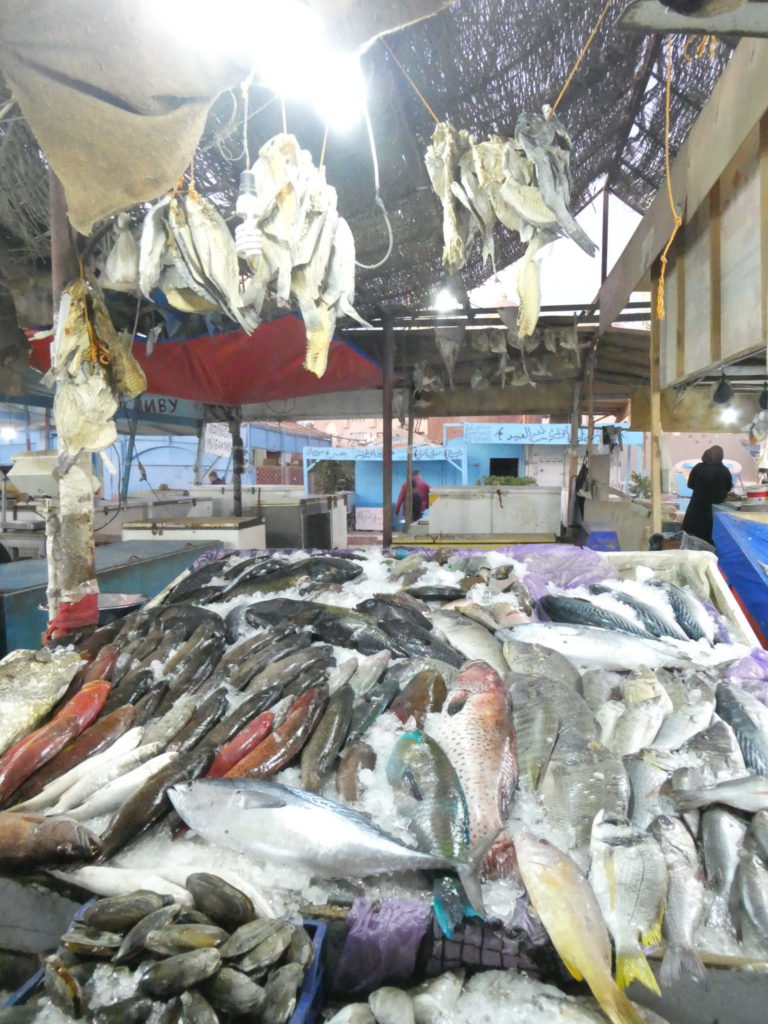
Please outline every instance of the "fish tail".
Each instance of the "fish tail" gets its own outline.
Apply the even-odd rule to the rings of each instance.
[[[692,948],[673,945],[667,945],[659,974],[659,978],[662,988],[667,989],[671,987],[682,977],[689,977],[702,982],[706,979],[706,971],[702,962],[697,953]]]
[[[676,809],[681,814],[697,809],[707,803],[711,798],[709,794],[704,790],[690,789],[692,790],[680,790],[674,791],[670,794]]]
[[[661,993],[657,982],[643,953],[639,948],[635,950],[617,950],[615,979],[620,989],[626,989],[634,979],[660,997]]]
[[[467,861],[456,862],[455,869],[463,888],[470,906],[477,916],[485,918],[485,911],[482,897],[481,876],[485,859],[498,838],[498,832],[494,832],[480,840],[471,850]]]
[[[625,994],[613,981],[609,974],[606,984],[600,986],[598,990],[593,989],[593,993],[601,1008],[613,1024],[643,1024],[643,1019]]]

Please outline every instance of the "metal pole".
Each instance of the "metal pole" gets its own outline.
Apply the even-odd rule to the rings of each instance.
[[[661,437],[662,433],[660,399],[661,389],[660,360],[660,322],[656,314],[656,304],[659,287],[658,266],[652,272],[652,291],[650,345],[650,425],[651,429],[650,444],[651,488],[651,528],[653,533],[660,533],[662,525],[661,463]]]
[[[383,378],[382,401],[382,438],[383,442],[382,459],[382,507],[383,513],[382,544],[385,549],[392,545],[392,414],[394,355],[394,327],[392,313],[385,313],[383,317],[383,353],[382,364]]]
[[[44,446],[45,450],[50,450],[51,444],[51,416],[50,409],[46,407],[44,414]]]
[[[232,470],[233,492],[233,514],[236,519],[242,517],[242,475],[244,467],[244,451],[241,432],[242,417],[240,408],[238,407],[229,421],[229,427],[232,438]]]
[[[607,180],[603,192],[602,227],[601,250],[601,284],[605,281],[608,275],[608,248],[609,226],[609,207],[610,193]]]
[[[567,485],[568,490],[567,497],[567,515],[566,526],[570,527],[574,519],[575,501],[575,480],[578,473],[578,437],[580,417],[581,380],[575,380],[573,390],[570,437],[570,446]]]
[[[407,414],[408,418],[407,429],[406,491],[405,532],[408,533],[412,521],[413,495],[412,475],[413,469],[414,411],[414,390],[409,381],[408,394],[408,407]]]

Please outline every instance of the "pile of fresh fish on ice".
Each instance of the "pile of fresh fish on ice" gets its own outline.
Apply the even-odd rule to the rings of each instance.
[[[181,1021],[208,1024],[245,1017],[263,1024],[285,1024],[293,1014],[308,969],[315,955],[312,939],[302,925],[258,916],[250,897],[213,874],[191,873],[179,900],[144,890],[92,902],[62,937],[57,952],[43,959],[43,981],[30,1004],[9,1012],[11,1017],[33,1019],[33,1013],[45,1011],[51,1024],[85,1018],[97,1024],[137,1024],[144,1021]]]
[[[625,580],[600,555],[558,545],[519,547],[513,553],[410,555],[401,560],[377,551],[344,554],[231,554],[203,564],[149,606],[114,624],[39,652],[16,652],[0,663],[0,866],[17,870],[43,864],[63,880],[108,897],[142,888],[177,898],[188,874],[210,870],[248,890],[263,917],[280,916],[304,905],[376,894],[431,900],[436,920],[448,936],[469,913],[510,923],[520,902],[531,905],[572,975],[584,979],[612,1022],[641,1020],[622,991],[633,979],[658,992],[644,947],[663,945],[662,989],[684,972],[701,978],[707,955],[763,958],[768,940],[768,711],[768,683],[756,680],[749,648],[732,642],[734,627],[695,590],[697,578],[659,579],[642,567]]]

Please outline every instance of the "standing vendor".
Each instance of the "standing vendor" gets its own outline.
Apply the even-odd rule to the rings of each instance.
[[[418,470],[414,470],[411,477],[412,491],[412,512],[411,521],[416,522],[428,508],[430,489],[428,484],[422,479]],[[405,503],[407,491],[407,480],[401,487],[395,507],[395,518],[399,517],[400,511]]]
[[[702,456],[702,461],[694,466],[689,475],[687,482],[692,494],[681,526],[685,532],[712,544],[713,513],[712,505],[721,503],[732,489],[733,483],[731,473],[723,463],[723,449],[719,446],[713,446],[705,451]]]

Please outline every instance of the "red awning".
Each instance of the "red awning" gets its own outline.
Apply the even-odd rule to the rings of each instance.
[[[204,403],[236,406],[268,401],[383,386],[380,366],[348,343],[336,339],[331,342],[326,373],[320,379],[303,368],[306,338],[303,322],[296,316],[289,314],[262,324],[251,336],[240,330],[218,335],[197,337],[178,342],[166,341],[156,343],[151,355],[147,356],[145,344],[140,340],[135,341],[133,352],[147,377],[147,392]],[[33,349],[32,366],[45,373],[50,365],[50,337],[30,340]]]

